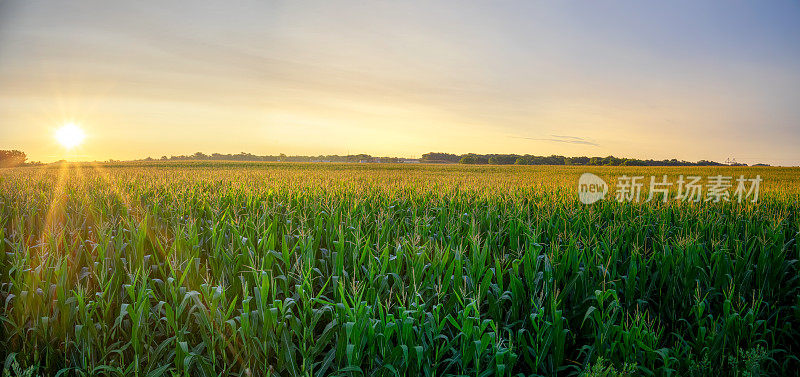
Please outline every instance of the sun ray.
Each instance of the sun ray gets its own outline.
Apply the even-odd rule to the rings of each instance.
[[[69,163],[60,163],[58,169],[55,185],[52,188],[52,195],[46,216],[44,225],[40,232],[39,243],[43,242],[45,236],[49,234],[52,230],[54,219],[63,208],[62,198],[64,191],[64,183],[69,172]]]

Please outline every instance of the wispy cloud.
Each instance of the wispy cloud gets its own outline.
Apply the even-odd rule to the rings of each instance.
[[[539,138],[533,137],[513,136],[511,137],[530,140],[545,141],[564,143],[577,144],[587,145],[594,146],[598,146],[600,145],[594,142],[589,139],[580,137],[564,135],[554,135],[552,134],[547,137],[541,137]]]

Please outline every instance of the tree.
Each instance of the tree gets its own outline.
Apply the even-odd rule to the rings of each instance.
[[[515,154],[495,154],[490,156],[488,160],[488,164],[497,165],[510,165],[515,163],[520,156]]]
[[[465,155],[460,159],[459,163],[462,164],[477,164],[479,163],[478,156],[473,154],[467,154],[469,155]]]
[[[460,162],[461,156],[453,154],[448,153],[434,152],[423,154],[420,160],[421,162],[430,163],[453,163]]]
[[[0,150],[0,167],[11,167],[20,165],[24,164],[27,158],[25,153],[21,151],[17,150]]]
[[[585,165],[589,164],[590,160],[590,158],[585,156],[582,156],[578,157],[573,157],[568,159],[569,164],[572,165]]]

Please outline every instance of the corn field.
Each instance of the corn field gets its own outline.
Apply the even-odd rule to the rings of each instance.
[[[800,369],[800,216],[800,169],[784,168],[493,167],[436,165],[206,163],[68,164],[0,170],[0,359],[7,375],[124,376],[624,376],[796,375]],[[588,206],[577,201],[577,177],[586,170],[607,178],[619,174],[759,175],[764,178],[758,203],[600,202]]]

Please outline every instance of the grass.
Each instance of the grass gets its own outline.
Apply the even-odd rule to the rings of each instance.
[[[800,328],[799,231],[800,169],[774,168],[493,167],[489,166],[219,163],[86,164],[0,170],[0,361],[10,375],[149,376],[495,375],[680,376],[731,375],[791,375],[800,367]],[[588,170],[612,182],[615,175],[760,175],[763,179],[759,203],[620,203],[605,200],[587,207],[577,200],[577,177]]]

